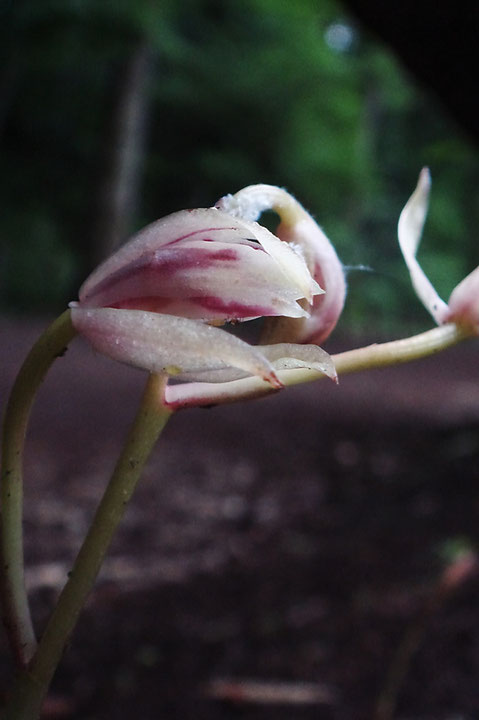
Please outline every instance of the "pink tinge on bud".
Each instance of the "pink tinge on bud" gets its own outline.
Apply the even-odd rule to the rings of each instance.
[[[301,248],[307,264],[314,279],[325,290],[324,294],[315,296],[312,302],[309,317],[300,319],[294,323],[297,328],[294,339],[299,342],[321,344],[333,331],[340,317],[344,306],[346,295],[346,284],[343,268],[334,248],[324,233],[314,220],[309,215],[292,226],[281,224],[277,230],[278,237]],[[292,327],[294,322],[286,320]]]
[[[80,304],[84,307],[111,307],[129,309],[140,309],[196,319],[206,322],[221,323],[231,320],[243,320],[261,316],[285,315],[300,318],[307,314],[297,301],[309,294],[314,295],[313,282],[302,259],[267,230],[254,223],[248,223],[232,217],[214,208],[179,212],[157,221],[140,232],[113,256],[107,260],[89,277],[80,290]]]
[[[445,322],[452,322],[470,328],[477,336],[479,333],[479,268],[477,268],[457,285],[451,294],[448,305],[448,311],[445,318]]]

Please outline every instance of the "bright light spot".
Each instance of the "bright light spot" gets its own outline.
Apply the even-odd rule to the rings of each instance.
[[[335,22],[328,27],[325,33],[325,39],[330,48],[338,52],[346,52],[350,50],[355,38],[355,33],[352,27],[342,22]]]

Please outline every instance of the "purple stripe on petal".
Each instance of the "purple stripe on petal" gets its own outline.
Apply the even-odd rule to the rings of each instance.
[[[199,297],[192,297],[190,300],[209,311],[216,314],[221,315],[228,319],[235,319],[250,318],[264,316],[268,316],[274,314],[274,310],[270,307],[237,302],[233,301],[228,302],[217,296],[203,296]]]
[[[192,268],[205,269],[209,268],[220,262],[233,262],[238,260],[238,253],[232,248],[227,248],[211,252],[206,252],[200,248],[190,248],[186,250],[158,251],[147,265],[147,269],[160,274],[173,274],[186,271]]]
[[[173,275],[186,272],[191,269],[208,269],[219,263],[232,263],[238,261],[239,257],[233,246],[206,253],[202,248],[174,249],[162,249],[154,253],[149,253],[142,256],[137,260],[111,274],[95,286],[88,295],[79,298],[83,302],[87,302],[101,294],[109,291],[116,286],[131,280],[136,277],[158,275],[159,288],[162,276],[168,276],[170,280]]]
[[[199,234],[204,233],[220,231],[229,230],[237,232],[237,227],[213,227],[211,228],[202,228],[198,230],[193,231],[173,240],[169,242],[164,244],[163,247],[170,247],[175,244],[184,240],[192,237]]]

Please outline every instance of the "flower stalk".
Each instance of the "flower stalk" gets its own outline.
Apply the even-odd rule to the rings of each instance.
[[[2,471],[1,494],[2,518],[0,539],[1,543],[3,619],[15,659],[20,666],[25,666],[35,652],[36,642],[29,610],[24,581],[23,539],[22,534],[23,482],[23,449],[27,425],[35,395],[48,370],[56,358],[62,355],[76,332],[71,323],[70,311],[68,309],[46,330],[30,351],[17,376],[5,413],[2,448]]]
[[[3,720],[32,720],[38,717],[45,696],[66,644],[76,624],[79,614],[94,583],[113,536],[139,480],[145,463],[172,412],[162,402],[166,377],[154,373],[149,377],[139,410],[129,433],[117,464],[68,579],[36,650],[27,668],[20,672],[9,702],[3,716]]]
[[[473,336],[472,332],[466,328],[453,324],[447,324],[408,338],[368,346],[330,356],[336,369],[338,376],[351,373],[409,362],[435,354]],[[184,385],[174,385],[166,388],[165,400],[168,405],[175,410],[198,406],[225,404],[261,397],[275,390],[268,384],[255,376],[224,383],[191,383]],[[277,370],[278,378],[284,387],[320,380],[325,377],[324,372],[306,368]]]

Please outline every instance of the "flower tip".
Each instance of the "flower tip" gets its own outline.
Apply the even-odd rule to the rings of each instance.
[[[322,295],[326,292],[314,278],[312,276],[311,285],[311,289],[310,298],[307,298],[310,303],[314,302],[313,301],[313,297],[317,295]]]
[[[268,375],[264,376],[264,380],[265,380],[270,383],[272,387],[279,390],[284,388],[284,385],[273,370]]]
[[[429,191],[431,184],[431,174],[428,166],[424,166],[420,172],[419,176],[418,185],[423,187],[425,190]]]
[[[419,173],[417,184],[414,192],[405,208],[409,208],[409,212],[416,214],[416,222],[421,222],[421,231],[425,221],[428,208],[429,197],[432,183],[430,169],[426,166],[424,166]]]

